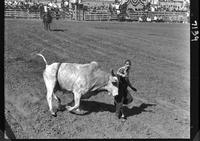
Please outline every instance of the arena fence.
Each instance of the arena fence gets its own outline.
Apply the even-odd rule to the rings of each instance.
[[[84,20],[89,21],[106,21],[110,20],[111,17],[110,14],[100,14],[96,13],[98,14],[92,14],[88,13],[84,15]]]
[[[22,18],[33,19],[34,18],[39,19],[40,17],[40,13],[38,12],[31,12],[31,13],[26,11],[18,10],[6,9],[4,14],[5,18]]]
[[[158,18],[162,18],[163,22],[188,22],[189,20],[187,16],[187,13],[185,12],[147,12],[139,11],[141,12],[137,12],[131,13],[129,15],[131,20],[136,21],[138,21],[139,17],[144,18],[148,17],[152,19],[153,19],[155,15]],[[117,15],[115,14],[111,15],[110,13],[102,14],[94,13],[90,14],[88,13],[84,15],[85,17],[84,19],[88,21],[98,21],[113,20],[117,20]]]
[[[154,17],[155,16],[159,18],[161,17],[164,22],[188,22],[189,18],[188,20],[189,17],[187,17],[187,12],[157,12],[159,11],[153,12],[147,12],[139,11],[141,12],[137,12],[129,14],[131,19],[134,20],[138,20],[140,16],[141,17],[150,17],[152,20]]]
[[[189,20],[186,12],[151,12],[137,11],[139,12],[130,13],[129,15],[131,20],[138,21],[139,17],[140,17],[144,18],[149,17],[153,20],[154,16],[161,17],[164,22],[188,22]],[[104,21],[117,20],[117,16],[116,14],[112,15],[109,13],[90,13],[79,10],[75,13],[71,14],[67,12],[61,12],[59,17],[62,19],[82,20],[89,21]],[[5,18],[21,18],[34,19],[32,18],[39,19],[40,17],[40,13],[38,12],[32,12],[8,9],[6,10],[5,11]]]
[[[41,17],[40,12],[31,12],[19,10],[7,9],[4,14],[5,18],[18,18],[33,19],[40,19]],[[65,12],[60,12],[60,13],[59,17],[63,19],[71,19],[71,15],[69,13]],[[54,15],[53,13],[53,17],[56,17],[55,13]]]

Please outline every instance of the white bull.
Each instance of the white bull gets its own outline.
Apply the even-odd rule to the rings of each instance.
[[[81,96],[82,97],[86,97],[91,96],[91,92],[102,90],[106,90],[110,96],[111,93],[113,97],[114,96],[118,95],[118,80],[112,70],[111,74],[110,74],[101,70],[98,65],[98,63],[93,61],[93,62],[87,64],[65,63],[53,63],[50,65],[48,65],[46,60],[42,54],[36,54],[42,57],[46,65],[46,67],[43,73],[43,76],[47,91],[47,100],[49,107],[49,109],[52,115],[56,116],[55,112],[52,109],[52,96],[56,99],[59,105],[60,105],[60,99],[54,94],[56,91],[58,87],[56,87],[57,85],[63,90],[65,90],[73,92],[74,96],[75,105],[73,107],[69,106],[66,106],[67,111],[78,110],[80,103]]]

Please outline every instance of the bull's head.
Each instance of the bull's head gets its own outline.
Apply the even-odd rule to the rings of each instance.
[[[112,96],[117,96],[118,94],[118,87],[119,83],[118,79],[113,70],[111,70],[111,75],[109,77],[109,81],[107,87],[108,93],[109,95],[112,94]]]

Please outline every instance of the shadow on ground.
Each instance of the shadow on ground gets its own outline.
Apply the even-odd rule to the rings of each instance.
[[[102,112],[107,111],[113,113],[115,112],[115,108],[114,105],[100,102],[94,101],[86,101],[82,100],[80,106],[81,112],[77,112],[75,111],[71,112],[71,113],[79,115],[87,115],[94,112]],[[151,110],[147,110],[145,109],[149,107],[150,106],[155,106],[155,104],[150,104],[142,103],[139,107],[133,106],[130,110],[128,107],[124,106],[124,112],[128,118],[129,117],[132,116],[137,115],[143,112],[154,112]],[[61,105],[58,111],[64,111],[66,110],[65,106],[68,105],[72,106],[73,104],[74,106],[74,102],[72,100],[71,102],[65,105]]]
[[[63,32],[68,30],[66,29],[51,29],[51,31]]]
[[[124,112],[128,118],[129,117],[132,116],[137,115],[143,112],[154,112],[151,110],[146,110],[146,108],[148,108],[150,106],[156,106],[156,104],[150,104],[142,103],[139,107],[133,106],[130,110],[128,107],[124,107]]]
[[[8,139],[16,139],[15,135],[12,130],[6,119],[5,120],[5,132]]]

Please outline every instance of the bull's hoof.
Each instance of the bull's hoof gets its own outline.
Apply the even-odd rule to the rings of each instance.
[[[128,119],[126,118],[122,118],[121,121],[124,122]]]
[[[54,111],[50,111],[52,116],[56,117],[57,115]]]
[[[57,114],[56,113],[52,113],[50,114],[54,117],[57,117]]]
[[[81,112],[79,108],[78,107],[75,111],[79,113]]]
[[[68,111],[72,111],[72,107],[70,106],[66,106],[66,108]]]
[[[57,117],[57,114],[52,114],[53,117]]]

